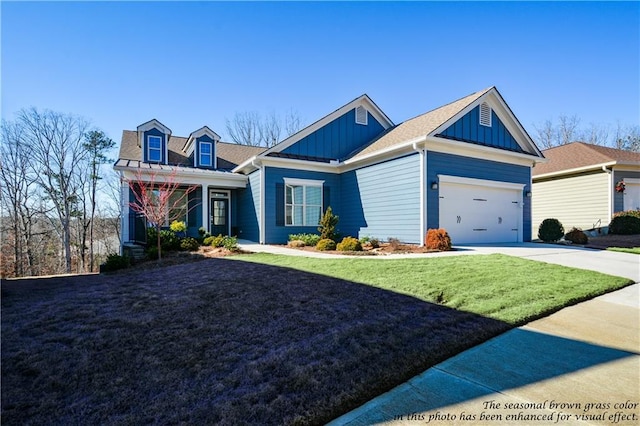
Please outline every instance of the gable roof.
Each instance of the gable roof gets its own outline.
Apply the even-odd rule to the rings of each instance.
[[[508,116],[511,127],[519,133],[527,146],[526,152],[532,155],[544,157],[533,141],[519,122],[495,87],[493,86],[483,90],[473,93],[450,103],[408,120],[388,130],[370,144],[353,156],[351,160],[357,160],[373,155],[378,152],[392,149],[396,146],[408,143],[416,139],[436,136],[484,100],[490,100],[493,105],[503,108],[503,115]]]
[[[538,177],[544,175],[564,174],[584,170],[601,168],[602,166],[621,165],[631,165],[640,167],[640,153],[595,145],[582,142],[573,142],[568,144],[548,149],[543,151],[544,155],[549,160],[547,163],[537,165],[533,170],[533,176]]]
[[[218,162],[218,169],[231,170],[248,159],[263,152],[266,148],[249,146],[223,142],[217,142],[216,147],[216,151]],[[138,132],[134,131],[124,130],[120,147],[119,158],[115,165],[127,167],[139,167],[142,154],[141,148],[138,144]],[[188,138],[171,135],[168,140],[168,165],[194,167],[187,153],[184,149]]]
[[[265,156],[272,153],[278,153],[289,147],[297,142],[358,106],[364,106],[385,129],[392,127],[394,124],[388,117],[366,93],[351,101],[330,113],[267,150],[261,155]]]

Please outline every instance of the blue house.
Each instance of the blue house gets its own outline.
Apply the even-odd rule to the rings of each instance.
[[[531,240],[531,190],[532,166],[546,160],[494,86],[467,96],[396,125],[366,94],[358,97],[269,149],[224,143],[217,134],[206,126],[185,137],[172,136],[170,129],[156,120],[146,122],[133,131],[124,131],[119,158],[114,167],[126,181],[138,173],[161,176],[173,173],[182,184],[198,186],[177,212],[188,223],[189,234],[196,234],[199,227],[205,227],[210,233],[235,235],[239,238],[267,244],[286,243],[289,234],[315,232],[321,215],[329,205],[340,218],[338,228],[342,235],[374,237],[383,240],[393,237],[407,243],[422,244],[428,228],[446,228],[455,244],[493,242],[519,242]],[[133,196],[126,182],[123,186],[123,242],[143,241],[145,223],[127,207]]]

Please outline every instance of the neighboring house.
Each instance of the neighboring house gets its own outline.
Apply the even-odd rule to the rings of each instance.
[[[557,218],[567,231],[574,226],[586,230],[608,226],[613,213],[626,210],[640,209],[640,153],[610,148],[579,142],[574,142],[542,151],[549,162],[535,166],[533,170],[533,232],[535,237],[540,223],[547,218]],[[624,192],[615,191],[616,183],[623,181],[626,188]]]
[[[448,230],[454,243],[530,241],[531,237],[531,169],[545,159],[495,87],[475,93],[397,125],[366,95],[362,95],[269,149],[262,149],[224,143],[216,133],[204,126],[186,138],[173,136],[168,128],[155,119],[143,124],[134,131],[124,131],[119,158],[114,167],[126,181],[139,170],[166,173],[176,170],[181,183],[199,186],[181,210],[192,235],[201,225],[213,234],[231,234],[243,239],[264,243],[286,243],[289,233],[316,233],[319,219],[329,205],[340,218],[338,228],[342,235],[375,237],[383,240],[392,237],[408,243],[422,244],[427,229],[442,227]],[[133,198],[127,185],[123,184],[123,242],[143,241],[145,224],[127,206]]]

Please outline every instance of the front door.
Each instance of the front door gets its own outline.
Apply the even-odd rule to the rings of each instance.
[[[229,235],[229,199],[228,198],[217,197],[215,193],[210,200],[211,223],[210,221],[211,235],[215,236],[220,235],[226,236]]]

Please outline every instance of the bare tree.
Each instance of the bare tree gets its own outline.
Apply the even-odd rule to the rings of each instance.
[[[89,123],[82,118],[46,110],[41,112],[34,108],[19,111],[17,122],[22,127],[25,142],[29,144],[31,156],[31,164],[36,181],[43,190],[47,201],[51,203],[59,220],[61,237],[63,246],[66,272],[70,273],[72,268],[71,233],[71,221],[74,207],[78,199],[78,193],[82,190],[76,178],[78,170],[87,156],[87,152],[83,145],[84,136],[89,127]]]
[[[134,195],[135,201],[129,203],[130,208],[135,212],[142,215],[155,227],[157,235],[158,263],[161,263],[161,228],[165,223],[165,221],[171,222],[179,218],[176,212],[180,206],[187,204],[188,194],[196,190],[196,185],[189,186],[179,193],[177,191],[183,187],[176,179],[176,170],[167,175],[159,176],[157,172],[151,171],[143,174],[141,170],[138,170],[133,178],[128,181],[128,185]]]
[[[258,113],[254,111],[236,113],[232,120],[226,119],[226,126],[227,132],[231,140],[235,143],[244,145],[270,147],[281,141],[284,135],[285,138],[300,130],[301,126],[301,120],[298,114],[291,109],[282,120],[274,111],[263,117]]]

